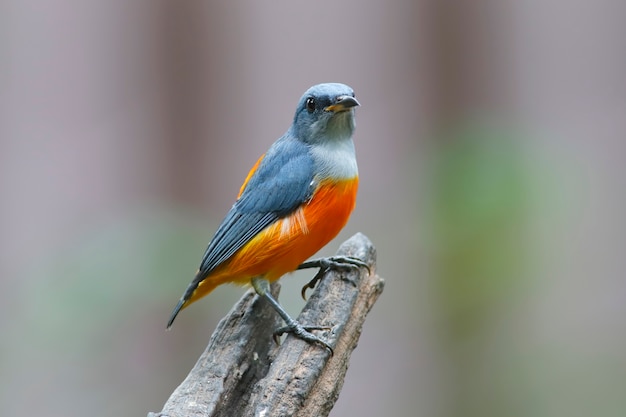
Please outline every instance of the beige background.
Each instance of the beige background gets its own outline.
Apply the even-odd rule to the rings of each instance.
[[[333,80],[351,85],[363,107],[358,108],[356,142],[362,182],[356,211],[346,229],[322,253],[333,254],[340,242],[359,230],[370,236],[379,249],[379,273],[387,279],[386,290],[370,314],[333,416],[623,416],[626,412],[626,288],[625,271],[626,35],[626,3],[553,0],[452,2],[436,0],[408,1],[114,1],[6,1],[0,7],[0,406],[4,416],[143,415],[160,407],[195,362],[217,322],[243,293],[241,288],[221,288],[180,315],[171,332],[163,331],[168,315],[193,274],[208,241],[255,160],[289,126],[299,96],[312,84]],[[303,305],[298,294],[309,274],[285,278],[281,301],[295,315]]]

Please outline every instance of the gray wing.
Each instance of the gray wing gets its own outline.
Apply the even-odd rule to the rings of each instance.
[[[270,148],[254,173],[240,197],[232,207],[223,220],[205,252],[201,262],[198,274],[187,290],[186,296],[190,297],[199,283],[213,270],[229,258],[261,231],[281,218],[285,217],[297,210],[302,204],[310,199],[314,190],[314,163],[306,145],[292,138],[284,137]]]

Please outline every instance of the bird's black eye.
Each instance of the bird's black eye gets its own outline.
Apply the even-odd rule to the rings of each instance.
[[[315,107],[316,105],[315,99],[313,97],[309,97],[306,101],[306,108],[309,113],[311,113],[315,111]]]

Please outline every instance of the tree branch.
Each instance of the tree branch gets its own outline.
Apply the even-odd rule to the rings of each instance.
[[[370,266],[371,274],[363,268],[327,272],[314,291],[297,320],[304,325],[328,326],[331,330],[318,332],[334,348],[334,356],[318,345],[313,345],[289,335],[279,347],[274,343],[272,337],[273,331],[282,325],[278,316],[268,304],[251,291],[247,292],[218,326],[211,338],[207,347],[187,377],[172,394],[160,413],[149,413],[147,417],[254,416],[327,416],[337,399],[347,370],[350,356],[357,344],[365,318],[383,289],[385,281],[375,274],[376,251],[369,239],[359,233],[341,245],[337,255],[355,257],[364,261]],[[277,297],[280,287],[277,282],[272,285],[272,293]]]

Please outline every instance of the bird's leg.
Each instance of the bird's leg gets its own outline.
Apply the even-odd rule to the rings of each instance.
[[[308,261],[303,263],[297,267],[297,270],[312,268],[319,268],[318,271],[311,281],[310,281],[302,288],[301,293],[302,298],[306,300],[306,293],[307,289],[314,289],[319,280],[323,277],[328,270],[333,269],[345,269],[365,267],[370,274],[371,272],[368,264],[356,258],[341,256],[335,256],[333,257],[321,258]]]
[[[333,354],[333,349],[329,344],[320,338],[310,333],[310,330],[329,330],[329,327],[313,326],[307,327],[303,326],[290,317],[288,314],[271,294],[269,281],[267,279],[260,277],[254,277],[251,282],[253,287],[258,295],[266,299],[274,309],[286,323],[286,326],[280,328],[275,331],[274,336],[275,341],[277,341],[277,337],[285,333],[292,333],[297,337],[308,342],[320,345],[330,351],[331,355]]]

